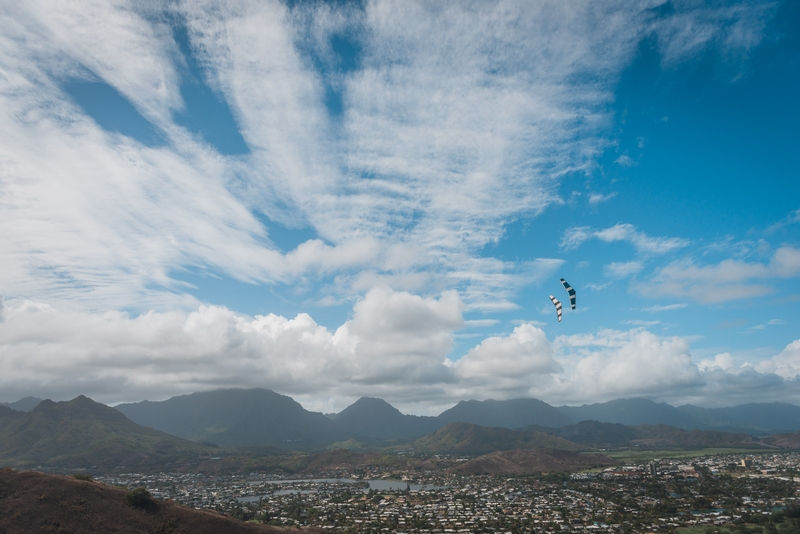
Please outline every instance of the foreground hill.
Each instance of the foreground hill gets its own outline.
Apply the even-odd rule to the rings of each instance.
[[[455,473],[483,475],[484,474],[517,475],[571,471],[594,467],[605,467],[618,464],[617,461],[601,454],[579,454],[575,452],[557,449],[540,449],[536,450],[514,450],[494,452],[472,459],[452,469]]]
[[[438,430],[434,433],[423,437],[411,443],[411,447],[415,450],[431,453],[441,453],[471,455],[480,455],[495,451],[501,451],[513,449],[523,449],[554,448],[573,451],[585,448],[557,436],[543,432],[527,430],[516,430],[494,427],[485,427],[468,423],[452,423]]]
[[[265,389],[226,389],[180,396],[157,402],[144,401],[139,403],[119,405],[115,408],[138,424],[151,427],[182,438],[198,442],[207,442],[226,447],[276,447],[286,449],[311,450],[324,448],[333,443],[346,440],[351,437],[350,433],[338,427],[329,419],[322,414],[308,411],[291,398]]]
[[[125,496],[128,491],[93,482],[77,480],[70,477],[32,472],[15,472],[8,469],[0,469],[0,532],[9,534],[42,532],[97,533],[144,533],[240,534],[251,533],[276,534],[305,532],[322,533],[321,529],[298,530],[258,525],[239,521],[214,513],[196,510],[168,502],[154,501],[143,510],[126,504]]]
[[[444,425],[438,418],[421,416],[405,415],[382,399],[367,397],[363,397],[339,413],[329,417],[339,427],[353,434],[366,437],[382,439],[403,438],[416,438],[432,432]]]
[[[16,412],[3,407],[0,411],[0,465],[25,467],[36,466],[65,467],[100,467],[160,465],[196,459],[200,455],[213,453],[214,449],[174,437],[159,431],[135,424],[118,411],[82,396],[66,402],[43,401],[30,412]]]

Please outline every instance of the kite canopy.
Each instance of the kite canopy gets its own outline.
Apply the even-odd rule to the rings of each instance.
[[[568,294],[572,311],[576,309],[576,292],[569,284],[565,279],[561,278],[560,280]]]
[[[558,320],[560,323],[562,319],[562,305],[560,301],[556,299],[553,295],[548,296],[556,308]]]

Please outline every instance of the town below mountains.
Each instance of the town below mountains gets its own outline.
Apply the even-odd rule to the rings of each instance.
[[[516,450],[562,451],[566,471],[573,459],[576,467],[590,457],[598,465],[605,462],[599,455],[579,455],[617,449],[721,448],[774,449],[800,447],[800,407],[791,404],[765,403],[709,409],[688,405],[677,407],[640,398],[622,399],[592,405],[555,407],[536,399],[463,401],[435,417],[405,415],[384,400],[364,397],[337,414],[310,412],[291,398],[266,389],[226,389],[174,397],[165,401],[122,404],[112,408],[82,396],[65,403],[29,398],[0,406],[0,466],[110,469],[121,467],[142,469],[170,466],[174,469],[278,469],[295,472],[324,468],[325,461],[382,462],[431,463],[431,455],[455,455],[471,457]]]

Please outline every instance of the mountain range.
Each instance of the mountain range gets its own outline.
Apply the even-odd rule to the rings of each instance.
[[[265,389],[226,389],[174,397],[165,401],[122,404],[113,409],[81,396],[68,402],[43,401],[27,412],[0,405],[0,465],[100,465],[91,458],[103,458],[104,466],[175,463],[219,454],[217,447],[228,448],[230,464],[240,461],[233,456],[261,457],[283,451],[322,451],[343,448],[368,451],[391,448],[412,449],[419,452],[476,455],[502,450],[551,448],[571,451],[627,447],[787,447],[800,445],[797,435],[782,435],[800,428],[800,407],[789,404],[750,404],[729,408],[706,409],[688,405],[677,407],[638,398],[574,407],[555,407],[535,399],[463,401],[435,417],[405,415],[382,399],[363,397],[336,415],[308,411],[291,398]],[[753,434],[779,433],[783,434],[769,439],[753,438]],[[17,408],[29,407],[31,400],[13,404]]]
[[[181,469],[201,466],[203,470],[228,470],[248,467],[300,472],[310,466],[320,469],[334,461],[374,462],[378,465],[393,465],[407,456],[396,456],[398,451],[415,454],[414,462],[422,461],[418,455],[444,454],[474,456],[512,450],[557,450],[582,453],[596,449],[632,447],[654,449],[720,447],[758,449],[800,447],[800,432],[757,438],[748,433],[679,428],[662,424],[629,425],[589,420],[557,427],[530,424],[522,428],[480,425],[465,421],[448,422],[442,417],[421,417],[404,415],[381,399],[362,399],[341,413],[330,416],[307,411],[290,398],[265,389],[221,390],[177,397],[161,402],[146,402],[112,408],[82,396],[66,402],[42,401],[28,413],[0,406],[0,466],[31,467],[42,466],[58,468],[83,467],[113,468],[120,466]],[[539,401],[524,400],[511,403],[512,408],[500,422],[516,425],[555,416],[554,408]],[[447,416],[487,422],[486,417],[502,415],[503,401],[459,403]],[[331,450],[332,456],[301,454]],[[635,407],[647,406],[646,401],[634,400]],[[372,451],[365,456],[352,449]],[[624,416],[642,415],[630,410]],[[209,443],[212,438],[225,448]],[[351,449],[351,452],[334,452],[338,449]]]
[[[308,411],[290,397],[278,394],[269,389],[229,389],[179,396],[158,402],[145,401],[133,404],[119,404],[116,409],[138,424],[153,428],[185,439],[227,447],[273,447],[298,450],[318,450],[334,442],[348,440],[353,435],[322,414]]]
[[[627,425],[660,424],[686,429],[714,430],[762,435],[800,431],[800,407],[786,403],[754,403],[722,408],[704,408],[687,404],[677,407],[643,398],[618,399],[606,402],[576,406],[553,406],[537,399],[487,400],[483,401],[471,400],[462,401],[437,416],[405,415],[382,399],[363,397],[339,413],[326,415],[335,425],[326,425],[316,413],[306,411],[292,399],[267,390],[257,389],[229,389],[174,397],[166,401],[122,404],[116,407],[136,422],[193,440],[241,444],[247,431],[235,429],[246,420],[261,420],[269,414],[259,412],[259,406],[268,406],[267,411],[291,406],[292,417],[301,416],[302,425],[324,429],[332,435],[343,429],[346,434],[378,439],[412,439],[432,432],[451,422],[467,422],[483,426],[494,426],[514,429],[534,425],[550,428],[561,428],[589,420]],[[30,411],[42,400],[34,397],[27,397],[16,402],[0,404],[17,411]],[[307,440],[303,431],[295,435],[282,436],[273,445],[281,446],[292,440]],[[250,441],[264,441],[259,437]]]
[[[689,430],[711,430],[761,435],[800,431],[800,406],[779,403],[748,404],[735,407],[707,409],[689,405],[676,407],[642,398],[622,399],[592,405],[555,407],[536,399],[462,401],[435,417],[405,415],[382,399],[363,397],[337,414],[324,415],[305,410],[291,398],[263,389],[236,390],[231,389],[174,397],[165,401],[122,404],[116,407],[135,422],[190,440],[211,442],[223,446],[269,446],[313,451],[325,443],[343,442],[352,438],[362,440],[413,440],[432,433],[450,423],[461,422],[487,427],[518,429],[534,426],[552,433],[555,429],[571,427],[583,421],[625,425],[664,425]]]

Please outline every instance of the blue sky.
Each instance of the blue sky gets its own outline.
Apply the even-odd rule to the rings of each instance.
[[[1,17],[0,231],[0,386],[6,401],[29,395],[67,399],[82,393],[106,402],[152,399],[218,387],[270,387],[318,410],[337,411],[362,395],[379,396],[412,413],[434,413],[464,398],[536,397],[555,404],[576,404],[635,396],[709,406],[780,400],[800,402],[800,183],[794,153],[800,109],[800,7],[791,2],[616,2],[579,6],[550,2],[490,2],[474,5],[403,2],[133,2],[68,5],[43,0],[3,10]],[[548,295],[567,301],[560,276],[578,289],[578,308],[558,323]]]

